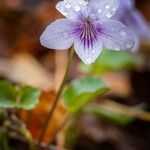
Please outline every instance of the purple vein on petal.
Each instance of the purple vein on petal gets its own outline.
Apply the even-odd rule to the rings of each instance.
[[[79,25],[73,30],[72,34],[73,34],[79,38],[81,42],[84,46],[84,50],[92,48],[94,43],[97,39],[97,32],[95,27],[94,24],[89,21],[85,21],[84,23]]]

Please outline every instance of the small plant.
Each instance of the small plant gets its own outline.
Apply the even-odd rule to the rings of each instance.
[[[106,73],[112,72],[129,71],[141,67],[143,64],[143,58],[130,52],[122,51],[125,50],[131,50],[138,49],[140,40],[143,35],[145,30],[149,31],[146,23],[143,18],[135,8],[134,4],[130,0],[126,1],[122,0],[64,0],[57,3],[56,8],[65,18],[58,19],[52,23],[45,29],[40,38],[40,41],[43,46],[50,49],[60,50],[69,49],[68,62],[64,76],[60,87],[53,100],[52,106],[50,108],[47,116],[43,116],[44,120],[41,130],[39,128],[40,134],[37,141],[34,140],[30,132],[27,128],[25,123],[21,120],[20,113],[24,110],[32,111],[39,102],[42,91],[36,88],[26,85],[22,86],[18,84],[16,85],[6,80],[0,80],[0,149],[5,150],[16,150],[20,148],[16,147],[11,148],[11,140],[19,138],[27,143],[27,147],[24,148],[31,150],[36,149],[36,146],[43,146],[44,138],[48,128],[48,125],[51,124],[53,116],[58,104],[59,100],[63,100],[68,112],[67,116],[54,135],[53,140],[60,130],[72,124],[81,113],[85,113],[99,117],[110,121],[119,126],[126,125],[132,122],[137,118],[143,120],[150,121],[150,117],[149,113],[138,107],[131,107],[108,100],[108,99],[99,103],[92,103],[93,100],[98,99],[102,99],[105,95],[111,89],[99,76]],[[84,75],[67,83],[75,52],[82,61],[84,63],[79,63],[79,69]],[[129,22],[124,19],[126,12],[128,12]],[[133,24],[132,20],[136,20],[137,29]],[[49,144],[46,145],[46,150],[53,141],[49,141]],[[147,26],[141,28],[141,22]],[[142,31],[139,31],[139,26]],[[141,32],[138,35],[137,32]]]

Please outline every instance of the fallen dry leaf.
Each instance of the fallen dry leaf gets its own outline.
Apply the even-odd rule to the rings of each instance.
[[[32,112],[24,111],[21,114],[22,119],[24,120],[27,125],[27,126],[31,132],[34,138],[34,139],[38,140],[39,134],[40,136],[41,130],[42,128],[47,115],[49,111],[52,106],[55,93],[51,91],[52,92],[42,93],[41,97],[40,102],[35,109],[32,110]],[[48,143],[50,142],[55,134],[58,128],[59,128],[63,121],[66,116],[67,112],[65,107],[63,103],[60,100],[55,111],[52,119],[48,126],[48,128],[44,138],[44,141],[42,142]]]

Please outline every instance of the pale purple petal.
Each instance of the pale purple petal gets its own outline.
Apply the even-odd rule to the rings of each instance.
[[[58,20],[49,25],[42,34],[40,38],[40,41],[42,45],[48,48],[53,49],[61,50],[70,48],[73,43],[74,39],[71,33],[74,26],[74,23],[67,19],[58,19]]]
[[[91,1],[90,5],[91,9],[91,17],[95,17],[96,20],[97,17],[97,20],[105,21],[112,17],[116,12],[119,7],[119,0],[91,0],[90,3]],[[95,16],[94,15],[95,13]]]
[[[130,10],[134,8],[135,4],[135,0],[120,0],[120,5],[122,9]],[[124,8],[123,9],[123,7],[124,7]]]
[[[59,12],[63,14],[66,18],[73,20],[80,20],[78,19],[82,20],[86,18],[86,16],[87,18],[89,13],[88,10],[88,2],[85,0],[65,0],[63,1],[62,1],[58,3],[57,2],[56,8]]]
[[[135,4],[134,0],[120,0],[120,4],[118,9],[114,16],[113,15],[113,19],[115,19],[119,20],[117,19],[122,20],[123,19],[124,21],[125,17],[127,17],[129,15],[130,11],[134,9]]]
[[[78,23],[78,24],[74,29],[72,33],[74,36],[75,37],[74,42],[74,47],[76,52],[83,62],[88,65],[94,62],[99,55],[100,55],[102,48],[102,42],[100,38],[98,37],[98,33],[96,27],[95,29],[95,24],[89,21],[85,21],[87,22],[82,22]]]
[[[112,20],[110,20],[106,22],[102,24],[101,23],[101,28],[99,28],[99,32],[100,32],[104,47],[109,49],[118,50],[125,50],[132,49],[134,47],[135,41],[135,40],[132,34],[125,25],[124,25],[120,22]]]
[[[127,19],[123,22],[127,25],[127,26],[141,38],[146,39],[150,39],[150,24],[148,24],[148,23],[143,16],[138,10],[133,10],[135,11],[131,11],[129,16],[125,18]]]
[[[91,42],[89,47],[88,45],[87,47],[86,42],[83,42],[78,38],[77,37],[74,43],[74,47],[76,52],[79,57],[85,64],[89,65],[95,61],[98,57],[100,54],[102,50],[102,41],[99,39],[95,39],[92,44]]]

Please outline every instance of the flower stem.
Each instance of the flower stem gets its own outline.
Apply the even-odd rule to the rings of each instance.
[[[72,48],[70,48],[69,53],[70,51],[69,56],[69,58],[65,74],[62,82],[59,89],[57,94],[55,98],[54,97],[54,102],[52,107],[48,114],[44,124],[43,127],[43,128],[39,137],[38,142],[40,145],[42,142],[44,137],[49,124],[51,120],[56,107],[57,107],[58,102],[63,90],[68,76],[70,69],[73,59],[74,53],[74,49]]]

